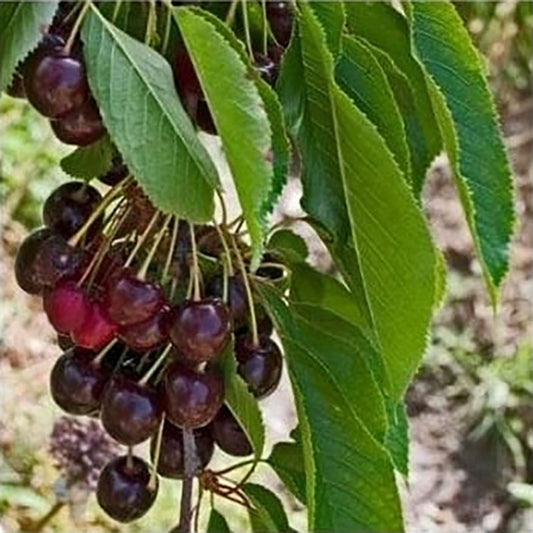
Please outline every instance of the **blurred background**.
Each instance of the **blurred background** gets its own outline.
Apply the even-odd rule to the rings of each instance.
[[[532,3],[508,0],[501,2],[455,3],[486,61],[515,175],[516,205],[518,221],[512,249],[511,269],[503,289],[499,313],[494,316],[487,300],[471,240],[444,158],[437,160],[425,187],[425,208],[437,240],[446,255],[449,267],[447,299],[434,320],[432,342],[424,363],[407,396],[411,438],[410,475],[408,484],[401,483],[409,533],[533,532],[533,388],[531,372],[532,274],[532,189],[533,103],[531,95]],[[60,351],[41,308],[40,300],[24,294],[14,283],[13,264],[17,246],[29,231],[41,224],[41,207],[48,194],[67,177],[59,168],[59,159],[72,150],[54,140],[47,122],[24,102],[3,95],[0,99],[0,230],[0,531],[168,531],[178,518],[179,483],[164,483],[156,505],[141,522],[124,527],[106,518],[98,509],[92,495],[93,479],[104,457],[117,453],[114,445],[102,437],[97,423],[79,423],[62,417],[48,396],[48,374]],[[286,437],[295,424],[290,389],[286,384],[264,404],[272,442]],[[298,183],[289,183],[276,217],[289,220],[300,215]],[[284,501],[294,526],[305,531],[305,516],[299,504],[285,494]],[[243,510],[222,502],[216,506],[229,512],[233,531],[246,530]],[[332,268],[320,245],[311,242],[313,265],[326,270]],[[267,471],[259,470],[259,476],[279,492],[282,485]],[[215,460],[223,464],[226,460],[222,455]]]

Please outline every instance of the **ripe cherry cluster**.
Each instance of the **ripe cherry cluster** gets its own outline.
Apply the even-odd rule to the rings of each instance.
[[[227,226],[206,225],[194,227],[158,212],[128,176],[102,196],[92,185],[74,181],[59,186],[45,202],[43,212],[44,227],[29,235],[19,248],[14,269],[19,286],[28,293],[42,295],[44,309],[65,351],[54,365],[50,380],[51,394],[57,404],[69,414],[99,416],[108,434],[121,444],[132,447],[151,438],[152,459],[161,475],[180,479],[184,474],[182,428],[194,429],[200,474],[209,462],[216,444],[230,455],[245,456],[253,452],[247,436],[224,402],[224,383],[218,363],[224,348],[235,338],[236,368],[256,398],[264,398],[279,385],[283,358],[277,344],[271,339],[272,323],[256,301],[245,265],[249,249]],[[145,461],[130,454],[110,462],[103,470],[96,492],[101,505],[114,519],[129,521],[140,517],[153,503],[157,489],[157,478]]]
[[[18,284],[25,292],[42,296],[44,310],[58,334],[58,343],[65,352],[57,359],[50,376],[51,395],[57,404],[69,414],[99,417],[108,435],[129,449],[127,454],[111,460],[101,471],[96,490],[99,504],[113,518],[127,523],[144,515],[154,502],[158,489],[158,475],[181,480],[185,474],[184,430],[193,431],[198,477],[204,473],[216,446],[234,457],[252,454],[251,442],[225,402],[221,364],[222,354],[233,343],[238,372],[258,400],[275,391],[282,373],[282,354],[272,337],[272,323],[254,296],[252,277],[247,266],[251,251],[240,236],[241,222],[194,226],[158,211],[134,182],[119,153],[108,172],[98,179],[111,187],[104,196],[90,184],[74,181],[63,184],[50,195],[43,207],[44,227],[30,234],[19,248],[14,269]],[[50,119],[53,130],[61,141],[82,146],[95,142],[106,133],[88,85],[79,42],[68,18],[72,13],[63,7],[37,49],[20,65],[10,91],[12,95],[25,96],[36,109]],[[215,133],[215,127],[192,64],[184,49],[177,49],[174,64],[176,85],[186,110],[199,128]],[[291,18],[286,2],[268,2],[267,13],[278,44],[263,54],[255,54],[256,66],[267,82],[274,83],[282,50],[290,38]],[[149,440],[152,466],[132,452],[134,446]],[[256,274],[272,278],[272,267],[265,267]]]

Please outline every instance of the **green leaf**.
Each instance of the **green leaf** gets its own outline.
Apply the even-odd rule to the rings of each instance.
[[[303,61],[305,70],[306,108],[301,134],[304,142],[301,146],[304,158],[308,165],[304,177],[304,195],[302,203],[309,213],[331,232],[336,242],[352,244],[358,259],[361,277],[380,350],[386,365],[391,398],[399,399],[417,368],[426,346],[428,327],[433,307],[435,287],[435,251],[422,213],[416,203],[391,153],[376,129],[333,81],[333,60],[325,45],[325,37],[316,19],[306,4],[302,4],[300,22]]]
[[[289,524],[285,511],[281,502],[275,494],[263,486],[251,483],[248,483],[243,486],[243,491],[254,507],[248,510],[253,533],[275,532],[284,533],[289,533],[293,531]]]
[[[436,120],[427,84],[426,74],[413,53],[409,26],[405,18],[388,3],[384,2],[345,2],[348,29],[354,36],[364,39],[387,54],[409,85],[407,89],[401,85],[397,100],[403,114],[410,151],[414,194],[418,196],[422,188],[427,170],[441,149],[442,144],[439,130],[436,126]],[[397,91],[397,76],[388,78],[392,87]],[[402,105],[402,99],[408,106]]]
[[[265,431],[261,413],[257,400],[249,390],[246,383],[237,372],[237,366],[234,353],[234,345],[232,340],[226,348],[221,358],[223,368],[225,388],[225,403],[238,421],[245,432],[252,446],[255,459],[260,459],[263,452],[265,441]]]
[[[402,117],[395,100],[394,94],[387,78],[379,63],[367,45],[361,40],[346,36],[342,39],[342,51],[336,66],[335,75],[340,86],[362,112],[372,121],[394,155],[399,166],[408,182],[411,183],[410,157]]]
[[[129,168],[153,203],[161,210],[195,222],[210,221],[214,212],[213,192],[218,183],[218,177],[213,163],[198,138],[195,130],[181,104],[175,89],[171,68],[164,58],[148,47],[132,38],[114,26],[93,6],[84,23],[82,33],[84,52],[91,88],[97,100],[107,129]]]
[[[273,177],[273,166],[268,154],[272,148],[272,128],[265,110],[265,104],[257,87],[248,74],[248,68],[241,58],[215,26],[199,12],[189,8],[180,8],[175,10],[175,15],[185,43],[199,79],[224,149],[227,160],[232,174],[252,245],[252,270],[257,268],[263,249],[265,234],[266,216],[271,206],[270,199]]]
[[[212,508],[211,511],[207,527],[207,533],[231,533],[228,525],[226,520],[222,514],[218,512],[215,508]]]
[[[263,284],[259,290],[263,303],[269,311],[283,343],[285,354],[295,398],[302,439],[307,484],[306,489],[309,531],[387,531],[394,532],[403,530],[400,504],[389,454],[368,432],[355,412],[354,408],[328,370],[312,351],[297,335],[291,312],[272,289]]]
[[[0,60],[0,92],[6,89],[11,82],[17,65],[38,45],[42,38],[42,31],[52,20],[58,4],[57,0],[51,0],[46,2],[28,2],[24,1],[14,2],[1,1],[0,4]]]
[[[274,446],[270,456],[267,461],[288,489],[302,504],[306,505],[305,472],[305,468],[301,443],[281,442]]]
[[[345,21],[345,12],[343,2],[319,1],[309,3],[325,32],[328,46],[331,53],[336,58],[340,51],[341,47],[341,39]]]
[[[509,268],[509,246],[515,219],[513,203],[512,177],[498,122],[493,100],[485,77],[482,63],[459,16],[452,5],[445,2],[428,4],[415,2],[412,7],[413,31],[416,48],[437,89],[432,92],[438,109],[440,123],[465,212],[493,303],[497,298],[497,290]]]
[[[270,238],[267,244],[267,250],[281,255],[290,262],[294,261],[301,262],[305,261],[308,255],[308,250],[307,245],[304,239],[290,230],[277,230]]]
[[[395,468],[403,475],[407,478],[409,471],[409,425],[404,403],[402,399],[395,406],[388,402],[389,427],[387,433],[385,441],[385,445],[391,455]]]
[[[202,17],[207,21],[214,25],[216,29],[239,56],[248,69],[247,76],[253,79],[263,101],[272,130],[273,174],[273,179],[270,191],[267,199],[263,206],[265,214],[271,213],[286,183],[290,160],[290,145],[286,130],[282,109],[277,95],[267,82],[262,79],[257,69],[252,65],[243,43],[235,35],[228,26],[211,13],[204,10],[194,9],[194,13]]]
[[[86,147],[79,147],[61,160],[60,164],[63,171],[73,177],[86,180],[105,174],[111,166],[114,151],[113,146],[107,134],[100,140]]]

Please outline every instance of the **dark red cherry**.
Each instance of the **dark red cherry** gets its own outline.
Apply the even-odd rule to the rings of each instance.
[[[224,395],[224,387],[222,377],[210,368],[203,373],[195,371],[176,362],[170,365],[167,369],[164,376],[164,400],[167,416],[170,421],[180,427],[196,428],[205,426],[212,421],[222,404]]]
[[[251,392],[258,398],[264,398],[273,392],[278,385],[281,378],[282,366],[282,357],[280,349],[274,341],[267,337],[260,337],[260,341],[259,346],[254,346],[250,338],[247,336],[238,339],[236,345],[236,355],[238,362],[238,372],[246,382]]]
[[[46,225],[64,237],[68,238],[75,234],[77,230],[81,228],[86,221],[100,202],[102,198],[99,192],[93,187],[85,183],[77,181],[72,181],[63,184],[54,191],[52,193],[45,202],[43,209],[43,220]],[[89,238],[95,235],[100,229],[102,224],[103,215],[92,224],[88,234]]]
[[[89,96],[89,89],[83,64],[78,58],[67,55],[56,48],[39,54],[31,63],[25,73],[25,88],[28,100],[43,115],[52,118],[56,118],[78,109],[85,103]]]
[[[61,279],[77,279],[80,274],[84,264],[84,255],[81,249],[70,246],[67,241],[60,235],[51,231],[49,235],[42,243],[36,252],[33,265],[34,271],[34,279],[43,287],[53,288]]]
[[[51,290],[45,294],[43,303],[44,309],[51,324],[57,332],[66,334],[81,326],[92,309],[91,303],[84,290],[72,281],[60,282]]]
[[[228,278],[228,304],[230,308],[234,324],[239,324],[246,318],[248,310],[248,304],[245,287],[241,277],[237,277],[233,276]],[[223,276],[214,276],[207,284],[205,290],[206,295],[210,297],[222,298],[223,294]]]
[[[161,309],[165,302],[161,289],[158,285],[144,280],[138,279],[130,270],[123,270],[110,277],[107,285],[106,304],[110,317],[121,326],[126,326],[146,321],[153,316]]]
[[[212,434],[215,441],[219,448],[230,455],[237,456],[246,456],[251,454],[253,450],[249,440],[246,434],[236,419],[228,408],[224,405],[217,414],[211,425]]]
[[[14,270],[17,283],[21,289],[30,294],[40,294],[43,288],[43,285],[40,278],[37,274],[36,263],[36,259],[40,249],[43,245],[49,239],[52,234],[51,230],[47,228],[43,228],[35,231],[26,237],[19,247],[17,252]]]
[[[98,364],[93,362],[95,356],[92,352],[76,347],[64,353],[56,362],[51,372],[50,383],[51,394],[56,404],[68,413],[76,415],[89,415],[99,408],[102,395],[108,376],[104,369]]]
[[[278,76],[279,70],[279,65],[269,56],[255,51],[254,55],[254,59],[255,67],[259,73],[262,78],[270,85],[274,85]]]
[[[96,493],[98,503],[103,510],[113,519],[123,523],[127,523],[139,519],[150,509],[156,498],[159,484],[157,477],[151,478],[151,471],[149,465],[143,460],[137,457],[120,456],[106,465],[99,476]]]
[[[93,350],[98,350],[104,347],[115,338],[118,332],[118,327],[110,318],[102,304],[98,302],[93,302],[90,310],[87,314],[85,319],[81,325],[72,331],[71,336],[76,345]]]
[[[101,414],[102,423],[109,434],[121,444],[133,446],[147,440],[157,430],[162,413],[161,403],[157,391],[148,385],[144,385],[120,376],[109,382],[102,399]]]
[[[100,175],[98,179],[105,184],[110,186],[114,186],[127,177],[129,171],[120,154],[113,155],[111,168],[104,174]]]
[[[267,13],[267,17],[272,31],[279,44],[285,47],[289,44],[292,31],[292,11],[288,2],[269,1],[266,5]]]
[[[135,351],[144,352],[153,350],[165,344],[168,340],[168,335],[169,307],[164,306],[151,317],[145,321],[128,326],[124,326],[120,328],[119,335],[122,341],[130,348]]]
[[[207,299],[198,301],[187,301],[175,310],[171,319],[169,332],[171,340],[185,358],[197,362],[208,361],[219,355],[227,341],[231,330],[231,316],[229,308],[221,301],[216,299]]]
[[[23,76],[17,68],[14,74],[10,85],[7,87],[6,92],[8,95],[14,98],[25,98],[26,94],[24,86],[24,80]]]
[[[164,477],[176,479],[183,479],[184,471],[183,448],[183,434],[181,429],[169,422],[165,420],[163,431],[157,468],[157,472]],[[195,441],[197,458],[199,463],[197,473],[200,473],[207,465],[211,459],[214,451],[214,443],[209,426],[201,428],[195,429],[193,433]],[[157,441],[157,435],[154,435],[151,441],[150,454],[153,463],[155,456]]]
[[[196,123],[199,128],[203,131],[212,135],[217,135],[217,130],[213,118],[206,101],[204,100],[199,100],[197,107],[196,114]]]
[[[94,100],[89,99],[80,107],[64,115],[57,119],[51,120],[51,126],[57,138],[64,143],[80,146],[87,146],[99,140],[106,132],[99,112]]]

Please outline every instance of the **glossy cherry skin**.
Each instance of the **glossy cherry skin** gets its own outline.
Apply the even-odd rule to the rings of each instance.
[[[42,287],[52,288],[62,279],[77,279],[80,274],[83,267],[84,257],[83,251],[78,248],[71,247],[63,237],[55,232],[51,232],[50,234],[38,249],[36,253],[33,265],[35,278]]]
[[[151,484],[151,471],[149,466],[143,459],[133,456],[129,459],[124,455],[113,460],[105,466],[100,475],[97,486],[96,493],[98,503],[103,510],[113,519],[123,523],[131,522],[140,518],[150,509],[156,498],[159,484],[156,476]]]
[[[134,351],[145,352],[153,350],[165,344],[168,340],[169,306],[164,306],[146,321],[128,326],[120,327],[119,336],[122,341]]]
[[[14,269],[16,281],[21,289],[30,294],[40,294],[43,288],[41,281],[37,274],[36,267],[36,258],[42,245],[45,243],[52,234],[51,230],[47,228],[43,228],[35,231],[26,237],[19,247],[17,252]]]
[[[89,99],[80,107],[58,118],[51,121],[51,126],[57,138],[64,143],[80,146],[86,146],[92,144],[101,138],[106,132],[99,112],[94,100]]]
[[[80,229],[90,216],[102,198],[99,192],[93,187],[85,183],[77,181],[72,181],[63,184],[54,191],[52,193],[45,202],[43,209],[43,219],[46,226],[52,229],[66,238],[71,237]],[[102,224],[103,215],[93,223],[88,233],[89,238],[93,237],[100,229]]]
[[[93,362],[95,354],[77,347],[66,352],[56,361],[50,376],[50,388],[52,397],[58,406],[68,413],[75,415],[88,415],[99,409],[103,391],[108,379],[108,374],[101,366]]]
[[[251,454],[253,450],[249,440],[239,423],[228,408],[224,405],[217,414],[210,427],[214,439],[219,448],[230,455],[237,456],[246,456]]]
[[[230,309],[219,299],[206,299],[198,301],[187,301],[174,310],[169,331],[171,340],[186,359],[196,362],[202,362],[211,360],[220,354],[228,339],[232,326]]]
[[[236,345],[236,355],[238,362],[237,370],[246,382],[251,392],[258,398],[264,398],[273,392],[277,387],[281,379],[282,365],[282,357],[280,349],[274,341],[267,337],[260,337],[260,341],[259,346],[254,346],[250,338],[247,336],[238,339]]]
[[[118,326],[111,320],[102,304],[98,302],[93,302],[90,310],[82,324],[72,331],[71,336],[76,345],[93,350],[98,350],[104,347],[116,337],[118,333]]]
[[[51,324],[58,333],[66,334],[81,326],[92,309],[90,301],[84,290],[72,281],[60,282],[51,290],[46,293],[44,297],[43,304],[44,309]]]
[[[175,362],[168,367],[164,375],[164,403],[168,420],[180,427],[197,428],[205,426],[211,422],[222,405],[224,397],[224,386],[222,377],[210,369],[203,373],[197,372],[179,363]]]
[[[234,324],[240,324],[245,320],[248,310],[248,303],[244,283],[240,277],[233,276],[228,278],[228,304],[230,308],[233,321]],[[210,297],[215,297],[221,299],[223,296],[223,276],[214,276],[206,286],[205,291],[206,295]]]
[[[101,418],[104,427],[113,438],[122,444],[133,446],[147,440],[157,430],[162,413],[162,406],[157,391],[147,385],[143,385],[120,376],[109,382],[102,399]]]
[[[267,17],[272,31],[279,44],[285,47],[289,44],[292,31],[292,14],[289,2],[282,2],[270,1],[266,3]]]
[[[183,440],[183,434],[181,429],[169,422],[165,421],[162,437],[157,472],[163,477],[175,479],[182,479],[184,475]],[[193,431],[195,441],[197,458],[199,463],[198,467],[197,474],[204,470],[211,459],[214,451],[214,443],[209,426],[200,428]],[[151,441],[150,454],[153,463],[155,456],[157,441],[157,435],[154,435]]]
[[[43,53],[38,56],[26,73],[25,78],[25,88],[28,100],[43,115],[52,118],[56,118],[78,109],[85,103],[89,96],[89,89],[83,64],[79,59],[53,50],[49,53]]]
[[[147,281],[138,279],[131,271],[127,270],[117,271],[117,273],[110,277],[107,285],[106,304],[110,317],[121,326],[127,326],[146,321],[157,313],[163,306],[165,302],[161,289],[158,285]]]

